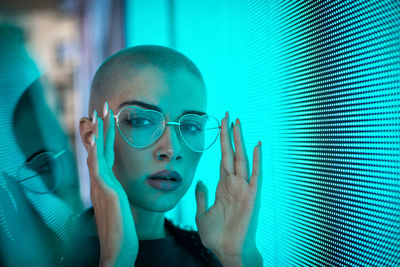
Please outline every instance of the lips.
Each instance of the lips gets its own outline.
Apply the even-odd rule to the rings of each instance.
[[[171,191],[175,190],[180,186],[182,182],[182,178],[180,174],[178,172],[174,171],[173,171],[164,170],[159,172],[151,174],[146,180],[149,184],[151,186],[154,188],[164,191]]]

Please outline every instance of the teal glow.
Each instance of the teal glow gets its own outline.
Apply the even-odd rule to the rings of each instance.
[[[126,0],[125,4],[126,38],[126,45],[127,47],[144,44],[157,44],[167,46],[169,45],[168,24],[169,19],[167,10],[168,0],[148,0],[144,1],[136,0]]]
[[[396,1],[215,1],[208,0],[197,2],[176,0],[174,4],[175,22],[175,48],[188,56],[198,65],[204,76],[208,92],[208,112],[221,118],[228,109],[232,118],[239,117],[243,124],[250,163],[252,159],[252,149],[259,139],[263,141],[264,172],[263,195],[257,241],[266,266],[327,265],[395,266],[400,264],[400,60],[398,39],[400,7]],[[209,187],[211,204],[218,179],[220,155],[219,147],[215,146],[205,153],[197,171],[196,179],[204,180]],[[194,226],[195,202],[193,186],[178,207],[179,222]]]

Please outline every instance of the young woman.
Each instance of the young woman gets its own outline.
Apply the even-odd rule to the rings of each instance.
[[[100,249],[94,260],[102,266],[153,266],[192,266],[212,265],[235,266],[262,266],[262,258],[256,247],[255,238],[259,205],[259,191],[261,179],[261,141],[254,148],[251,175],[239,119],[230,125],[228,112],[221,122],[206,112],[206,92],[203,79],[197,67],[185,56],[171,49],[159,46],[138,46],[123,50],[107,59],[96,73],[91,90],[89,109],[90,118],[82,118],[80,122],[80,133],[88,155],[87,161],[91,182],[91,195]],[[198,183],[196,189],[197,212],[196,217],[198,233],[181,230],[165,220],[164,213],[174,208],[190,186],[198,163],[203,151],[212,145],[220,137],[222,157],[215,202],[211,207],[207,208],[207,189],[203,183]]]

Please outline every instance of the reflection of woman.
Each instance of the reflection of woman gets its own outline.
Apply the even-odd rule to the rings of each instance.
[[[182,54],[167,48],[156,46],[139,46],[121,51],[107,60],[96,73],[92,86],[89,109],[92,119],[84,118],[79,122],[82,140],[88,152],[88,164],[91,182],[91,193],[100,244],[100,265],[130,266],[134,261],[137,265],[156,266],[193,266],[217,263],[212,252],[223,266],[262,266],[262,259],[255,245],[255,235],[259,205],[258,189],[261,179],[261,142],[254,149],[251,177],[239,119],[229,127],[228,112],[219,127],[219,122],[206,114],[206,94],[203,78],[195,65]],[[201,182],[197,184],[196,191],[198,235],[179,230],[164,219],[164,213],[173,208],[189,188],[202,152],[217,139],[220,129],[222,158],[215,203],[207,210],[207,189]],[[204,256],[201,251],[201,244],[196,248],[189,245],[199,236],[203,245],[208,249],[209,257]],[[177,240],[181,232],[183,242],[164,243],[170,239]],[[102,118],[96,112],[103,108]],[[233,135],[234,145],[229,136]]]
[[[0,122],[1,140],[0,145],[0,266],[54,266],[63,260],[69,239],[69,230],[71,230],[73,214],[80,209],[80,202],[77,176],[74,157],[69,148],[68,138],[48,104],[46,100],[44,90],[47,85],[42,78],[38,80],[39,72],[34,63],[26,53],[21,30],[11,25],[0,25],[0,99],[1,103]]]

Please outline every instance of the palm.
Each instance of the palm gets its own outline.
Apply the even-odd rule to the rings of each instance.
[[[234,180],[231,182],[220,182],[217,189],[215,202],[206,213],[198,217],[197,224],[200,236],[201,236],[205,246],[210,248],[212,250],[216,250],[218,246],[225,248],[226,252],[233,255],[239,251],[241,251],[241,245],[244,243],[245,235],[241,233],[246,233],[253,209],[252,204],[252,193],[247,190],[243,190],[244,186],[249,186],[244,180],[240,181],[235,177],[226,177],[223,181]],[[232,207],[232,203],[236,203],[236,205]]]
[[[257,190],[261,175],[260,171],[260,155],[259,146],[255,147],[253,159],[253,174],[249,178],[249,173],[248,162],[242,138],[241,130],[239,128],[240,123],[237,123],[233,130],[233,135],[235,144],[235,153],[231,144],[226,118],[222,121],[221,142],[222,158],[220,168],[220,179],[217,188],[215,202],[208,210],[206,209],[207,195],[207,191],[204,185],[200,184],[197,189],[197,195],[198,211],[196,217],[196,221],[201,239],[204,245],[211,250],[215,252],[223,253],[227,255],[242,255],[244,251],[245,242],[255,242],[255,232],[258,208],[258,203]]]

